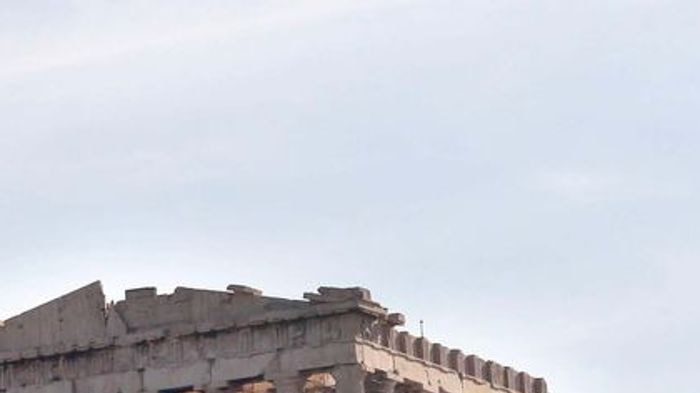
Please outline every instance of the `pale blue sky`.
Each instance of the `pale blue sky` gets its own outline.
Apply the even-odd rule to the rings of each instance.
[[[320,285],[363,285],[388,307],[406,313],[410,330],[423,318],[430,338],[546,377],[554,393],[616,393],[627,391],[693,393],[700,354],[698,207],[700,63],[700,2],[679,0],[559,1],[248,1],[17,1],[0,4],[0,254],[2,274],[1,319],[99,278],[111,299],[119,299],[125,288],[156,284],[164,293],[177,285],[224,289],[228,283],[244,283],[264,289],[269,294],[298,297]]]

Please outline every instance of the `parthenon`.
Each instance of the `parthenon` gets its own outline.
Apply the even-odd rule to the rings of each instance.
[[[402,314],[389,312],[373,299],[367,289],[323,287],[299,300],[263,296],[262,291],[242,285],[230,285],[225,292],[178,287],[172,294],[160,294],[152,287],[127,290],[124,300],[107,304],[100,282],[96,282],[0,323],[0,393],[183,393],[187,392],[226,393],[548,393],[545,380],[499,364],[398,330],[405,320]]]

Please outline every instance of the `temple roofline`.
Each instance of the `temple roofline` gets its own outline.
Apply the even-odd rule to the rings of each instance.
[[[246,331],[251,335],[275,333],[272,340],[283,340],[281,346],[293,345],[295,337],[320,334],[316,340],[365,349],[357,353],[362,364],[371,369],[390,370],[397,361],[423,365],[448,374],[453,373],[464,383],[465,379],[520,393],[547,393],[546,382],[510,367],[432,342],[427,337],[418,337],[396,329],[406,321],[401,313],[390,313],[372,298],[369,290],[360,287],[346,288],[322,287],[316,292],[304,294],[305,300],[267,297],[260,290],[240,285],[229,285],[226,291],[177,287],[171,294],[159,294],[154,286],[125,290],[125,298],[115,303],[105,303],[101,283],[97,281],[8,319],[0,330],[0,366],[25,363],[30,361],[116,350],[164,340],[189,340],[210,335],[236,335],[238,342]],[[451,386],[448,393],[459,393]],[[413,379],[423,378],[419,372]],[[245,353],[247,347],[236,349]]]

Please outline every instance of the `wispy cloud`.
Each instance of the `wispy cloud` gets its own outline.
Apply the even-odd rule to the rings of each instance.
[[[691,184],[686,181],[654,176],[649,174],[627,173],[623,174],[612,170],[608,172],[580,171],[547,171],[537,174],[534,181],[538,188],[573,202],[587,204],[601,202],[620,202],[651,199],[662,199],[685,198],[693,195]]]
[[[25,7],[16,12],[22,12],[28,25],[18,27],[19,32],[0,27],[0,58],[4,59],[0,66],[0,78],[15,78],[28,74],[59,68],[104,63],[116,57],[157,50],[164,47],[189,46],[220,40],[247,39],[252,34],[273,30],[282,31],[296,28],[314,20],[331,18],[349,13],[368,9],[370,5],[345,1],[329,2],[318,2],[304,0],[295,2],[282,1],[275,5],[223,4],[215,1],[201,2],[196,9],[179,2],[170,3],[165,7],[156,3],[143,3],[127,2],[118,6],[113,2],[98,1],[93,3],[79,2],[54,11],[63,13],[65,20],[58,22],[52,19],[50,28],[42,28],[43,21],[41,6]],[[9,5],[5,11],[7,20],[11,18],[13,7]]]

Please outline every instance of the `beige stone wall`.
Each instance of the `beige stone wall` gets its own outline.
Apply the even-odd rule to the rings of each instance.
[[[126,300],[105,307],[100,285],[96,283],[9,320],[0,335],[0,392],[35,393],[177,393],[191,391],[230,393],[441,393],[475,393],[500,391],[524,393],[546,393],[545,382],[461,353],[393,329],[403,318],[396,314],[389,314],[362,289],[321,288],[317,294],[307,294],[308,301],[269,298],[249,288],[236,286],[229,292],[178,288],[173,294],[159,295],[151,287],[127,291]]]
[[[105,300],[100,283],[96,282],[24,313],[18,316],[5,321],[4,327],[0,328],[0,352],[19,351],[44,346],[52,346],[64,343],[75,343],[86,337],[93,338],[103,337],[105,333]]]

